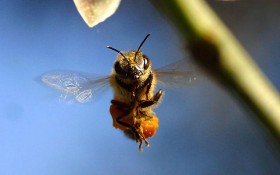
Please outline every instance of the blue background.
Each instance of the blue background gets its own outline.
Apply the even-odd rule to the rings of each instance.
[[[280,162],[276,144],[260,123],[254,120],[250,111],[236,99],[213,81],[202,74],[198,76],[198,80],[185,90],[165,89],[166,93],[164,100],[156,111],[160,121],[160,127],[155,137],[150,140],[151,148],[144,148],[144,153],[139,153],[137,144],[123,136],[121,132],[113,128],[109,110],[112,93],[108,91],[100,95],[91,104],[69,104],[59,102],[59,95],[36,81],[42,73],[58,69],[73,70],[101,74],[109,74],[116,54],[104,47],[110,45],[121,50],[130,50],[136,48],[148,32],[152,34],[142,49],[152,60],[156,68],[186,57],[184,51],[184,45],[174,29],[157,11],[148,1],[123,1],[115,15],[93,29],[88,28],[79,15],[72,1],[63,1],[1,0],[0,5],[0,73],[1,77],[0,94],[0,175],[67,175],[110,174],[271,174],[280,174]],[[210,1],[213,7],[241,42],[277,88],[280,89],[279,67],[280,43],[280,6],[277,0],[259,2],[224,2]]]

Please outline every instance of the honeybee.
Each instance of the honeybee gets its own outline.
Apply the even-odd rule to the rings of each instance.
[[[41,76],[42,82],[51,87],[61,91],[64,98],[68,99],[72,97],[72,100],[82,103],[90,101],[95,95],[103,89],[110,86],[113,88],[114,96],[111,102],[110,111],[113,121],[113,126],[118,129],[122,130],[125,134],[139,143],[139,150],[142,151],[142,142],[144,141],[147,147],[149,144],[147,138],[154,136],[159,126],[159,120],[154,112],[154,108],[158,105],[162,98],[164,91],[160,89],[154,94],[156,84],[161,84],[165,86],[185,86],[195,79],[193,72],[186,70],[184,70],[187,63],[186,61],[182,60],[157,70],[153,69],[151,60],[144,54],[140,50],[150,34],[148,34],[141,43],[137,50],[123,52],[109,46],[106,47],[118,53],[111,74],[107,76],[97,76],[78,72],[64,71],[60,71],[47,73]]]

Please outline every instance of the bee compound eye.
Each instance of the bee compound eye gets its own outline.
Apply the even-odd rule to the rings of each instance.
[[[140,57],[142,56],[137,56],[134,61],[135,61],[135,63],[139,68],[143,68],[144,66],[144,58]]]
[[[138,64],[140,68],[144,68],[145,64],[145,59],[143,58],[139,58]]]
[[[144,62],[144,68],[145,70],[148,69],[150,64],[149,65],[149,61],[148,58],[145,57],[143,58]]]
[[[115,63],[114,68],[117,74],[121,75],[125,75],[125,72],[121,66],[119,61],[118,61],[116,62]]]

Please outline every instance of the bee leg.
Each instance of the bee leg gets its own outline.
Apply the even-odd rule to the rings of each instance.
[[[150,145],[148,141],[139,128],[139,126],[137,126],[133,129],[135,129],[135,132],[133,132],[138,134],[136,136],[135,134],[136,140],[136,142],[139,142],[139,151],[142,152],[143,150],[142,151],[142,146],[143,140],[148,148]]]
[[[131,132],[133,135],[136,142],[139,142],[139,151],[142,152],[142,145],[143,139],[147,147],[151,146],[149,144],[149,143],[141,131],[140,132],[139,126],[133,126],[127,123],[122,121],[122,119],[126,117],[131,111],[132,105],[127,103],[116,100],[111,100],[112,105],[115,105],[125,111],[125,112],[115,119],[118,124],[128,128],[127,130]]]
[[[140,133],[142,134],[139,134],[141,137],[140,141],[141,139],[139,147],[139,149],[142,145],[142,141],[143,139],[147,147],[150,147],[150,145],[148,141],[145,136],[144,136],[142,132]]]
[[[138,126],[134,126],[136,127],[131,128],[130,132],[132,132],[135,140],[137,144],[139,141],[139,147],[138,148],[141,153],[143,151],[142,146],[143,141],[141,140],[143,140],[141,135],[139,131],[139,129],[135,128]]]
[[[139,147],[139,151],[142,152],[143,151],[142,146],[142,140],[140,139]]]
[[[124,132],[131,134],[133,134],[133,140],[134,138],[137,143],[139,142],[139,148],[138,148],[141,153],[143,150],[142,148],[143,140],[148,148],[150,145],[149,143],[143,134],[138,127],[138,126],[131,127],[133,126],[131,126],[129,127],[131,128]],[[124,123],[128,128],[129,126],[127,123]],[[120,122],[122,123],[121,120]]]
[[[149,98],[149,95],[148,97],[150,89],[152,85],[153,77],[153,73],[151,72],[150,71],[150,75],[146,81],[148,82],[146,86],[147,86],[145,94],[146,96],[146,100],[150,99]]]
[[[134,127],[127,123],[122,121],[122,119],[126,117],[131,111],[132,109],[131,110],[132,106],[128,103],[123,102],[116,100],[111,100],[112,105],[116,105],[119,108],[124,111],[121,115],[116,118],[116,121],[118,124],[128,128],[129,129],[133,132],[135,131],[136,133],[136,129],[133,129]]]
[[[142,101],[140,103],[138,107],[144,108],[154,105],[154,104],[158,103],[159,100],[163,93],[163,90],[160,89],[150,100]]]
[[[127,117],[127,116],[131,111],[131,109],[127,109],[129,110],[125,110],[121,115],[116,118],[116,122],[120,125],[121,125],[127,128],[128,131],[132,133],[134,138],[137,141],[135,142],[140,142],[142,144],[143,137],[140,133],[139,129],[135,128],[138,126],[134,126],[126,122],[122,121],[123,118]],[[131,105],[125,103],[114,100],[115,101],[111,100],[113,101],[112,104],[117,105],[121,105],[121,108],[123,104],[126,108],[127,107]]]
[[[121,121],[121,120],[127,116],[127,115],[132,111],[128,110],[126,111],[118,117],[116,118],[116,122],[121,125],[128,128],[132,128],[134,127],[129,124],[125,122]]]
[[[145,94],[146,94],[146,99],[147,101],[149,97],[148,96],[150,89],[152,84],[150,82],[147,86]]]
[[[150,145],[148,141],[147,142],[146,138],[142,139],[140,139],[136,142],[139,142],[139,151],[142,152],[143,151],[142,146],[143,140],[144,140],[147,147],[151,146]]]
[[[117,107],[122,109],[123,110],[127,110],[131,108],[131,105],[127,103],[116,100],[111,100],[111,104],[118,106]]]
[[[127,123],[124,123],[125,125],[126,126],[129,127],[128,129],[123,132],[129,137],[133,139],[138,143],[139,143],[139,151],[142,152],[143,150],[142,148],[143,140],[148,148],[150,145],[148,141],[143,134],[139,128],[141,126],[137,124],[134,126],[133,127],[128,125]]]

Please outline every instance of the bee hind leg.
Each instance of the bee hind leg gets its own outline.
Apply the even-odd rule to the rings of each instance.
[[[123,102],[121,101],[115,100],[111,100],[111,104],[116,106],[123,111],[124,111],[120,116],[116,117],[116,121],[118,124],[123,126],[129,129],[134,128],[132,125],[126,122],[122,121],[122,119],[124,119],[132,110],[132,106],[128,103]]]
[[[139,151],[141,152],[143,151],[142,146],[143,142],[143,140],[148,148],[150,145],[148,141],[143,134],[140,129],[136,126],[135,127],[125,130],[124,132],[126,136],[134,140],[138,143],[139,143]]]
[[[130,125],[130,124],[123,121],[121,120],[124,118],[131,112],[129,111],[125,111],[124,113],[116,118],[116,122],[120,125],[121,125],[129,129],[132,128],[134,127]]]
[[[116,118],[116,122],[120,125],[121,125],[127,128],[127,130],[123,132],[129,137],[132,138],[134,138],[136,142],[139,142],[139,151],[142,152],[142,146],[143,140],[148,148],[150,145],[148,141],[145,137],[142,132],[139,128],[139,126],[134,126],[126,122],[122,121],[122,119],[123,119],[131,112],[132,108],[131,104],[130,104],[116,100],[111,100],[112,105],[116,105],[116,106],[124,111],[121,115]],[[158,97],[157,98],[156,96],[158,93],[152,98],[156,97],[157,100],[159,99],[161,95]]]
[[[111,100],[112,105],[114,105],[122,111],[123,111],[123,113],[117,117],[115,119],[116,123],[127,128],[127,130],[132,132],[133,134],[134,130],[136,133],[136,129],[133,128],[135,127],[130,124],[126,122],[122,121],[131,111],[132,109],[130,104],[116,100]]]
[[[142,146],[143,140],[148,148],[150,145],[148,141],[141,131],[139,129],[137,130],[136,131],[137,135],[136,142],[139,142],[139,151],[142,152],[143,151]]]

